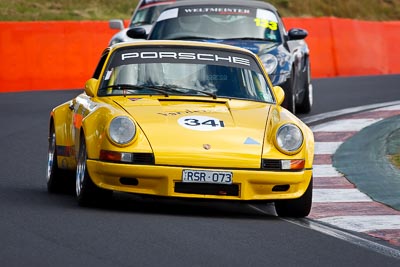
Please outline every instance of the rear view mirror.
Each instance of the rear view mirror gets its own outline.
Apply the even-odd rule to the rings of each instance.
[[[298,28],[292,28],[294,29],[290,29],[288,33],[289,39],[290,40],[299,40],[304,39],[308,36],[308,32],[306,30]]]
[[[95,91],[97,86],[98,80],[94,78],[91,78],[86,82],[84,90],[87,95],[91,97],[95,96]]]
[[[284,100],[285,94],[284,90],[279,86],[275,86],[274,85],[273,90],[276,100],[277,104],[280,105],[282,104]]]
[[[147,34],[145,29],[140,27],[135,27],[137,28],[132,28],[127,31],[127,36],[134,39],[147,39]]]
[[[123,30],[124,28],[124,24],[122,20],[118,19],[111,19],[109,22],[109,27],[112,29]]]

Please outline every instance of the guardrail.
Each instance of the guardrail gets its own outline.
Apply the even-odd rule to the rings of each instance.
[[[35,90],[75,89],[82,88],[86,80],[91,76],[103,50],[112,36],[116,31],[109,28],[108,21],[43,21],[41,22],[0,22],[0,85],[0,92],[9,92]],[[400,55],[398,47],[400,40],[400,21],[379,22],[342,19],[331,17],[319,18],[284,18],[287,29],[296,27],[305,29],[310,33],[306,40],[309,45],[312,70],[313,78],[344,76],[393,74],[400,73]]]

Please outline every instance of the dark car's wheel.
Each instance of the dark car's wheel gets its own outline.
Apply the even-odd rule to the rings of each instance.
[[[298,218],[307,216],[310,213],[312,204],[313,179],[311,179],[309,184],[304,194],[299,198],[295,199],[283,200],[275,201],[275,209],[278,216],[283,217],[294,217]]]
[[[313,101],[313,89],[312,84],[309,84],[307,88],[306,87],[304,97],[303,99],[299,106],[298,105],[297,110],[300,112],[298,113],[303,113],[305,114],[310,112],[312,107]]]
[[[48,145],[47,168],[47,172],[46,176],[47,184],[47,189],[49,193],[71,193],[73,186],[73,179],[71,176],[71,172],[63,170],[58,167],[57,158],[56,141],[56,137],[55,130],[53,125],[51,125],[48,138]]]
[[[284,107],[294,114],[296,113],[296,97],[295,92],[296,80],[294,76],[294,72],[292,72],[291,78],[285,84],[283,88],[285,93],[285,97],[282,106]]]
[[[307,79],[305,80],[304,89],[303,87],[304,93],[303,98],[301,103],[298,105],[297,110],[302,113],[309,113],[311,110],[313,103],[313,87],[311,83],[311,79],[310,68],[308,65],[307,74]]]
[[[96,186],[93,182],[89,175],[87,168],[87,155],[86,144],[84,136],[81,136],[80,141],[79,151],[77,163],[76,178],[76,195],[79,206],[85,206],[105,204],[110,198],[112,194],[112,191],[102,189]]]

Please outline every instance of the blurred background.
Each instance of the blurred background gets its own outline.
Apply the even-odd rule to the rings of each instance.
[[[138,0],[75,0],[61,0],[57,1],[39,0],[0,0],[0,21],[26,21],[59,20],[107,20],[113,18],[122,18],[129,19],[134,9],[137,4]],[[332,16],[340,18],[350,18],[364,20],[375,20],[379,21],[400,20],[400,0],[298,0],[272,0],[268,1],[279,9],[282,16],[287,17],[313,17]]]

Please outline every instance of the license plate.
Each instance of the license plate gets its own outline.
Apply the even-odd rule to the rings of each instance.
[[[232,179],[233,177],[232,172],[218,171],[196,170],[190,170],[186,169],[188,170],[183,170],[182,176],[182,180],[183,182],[192,183],[205,183],[226,184],[232,184]]]

